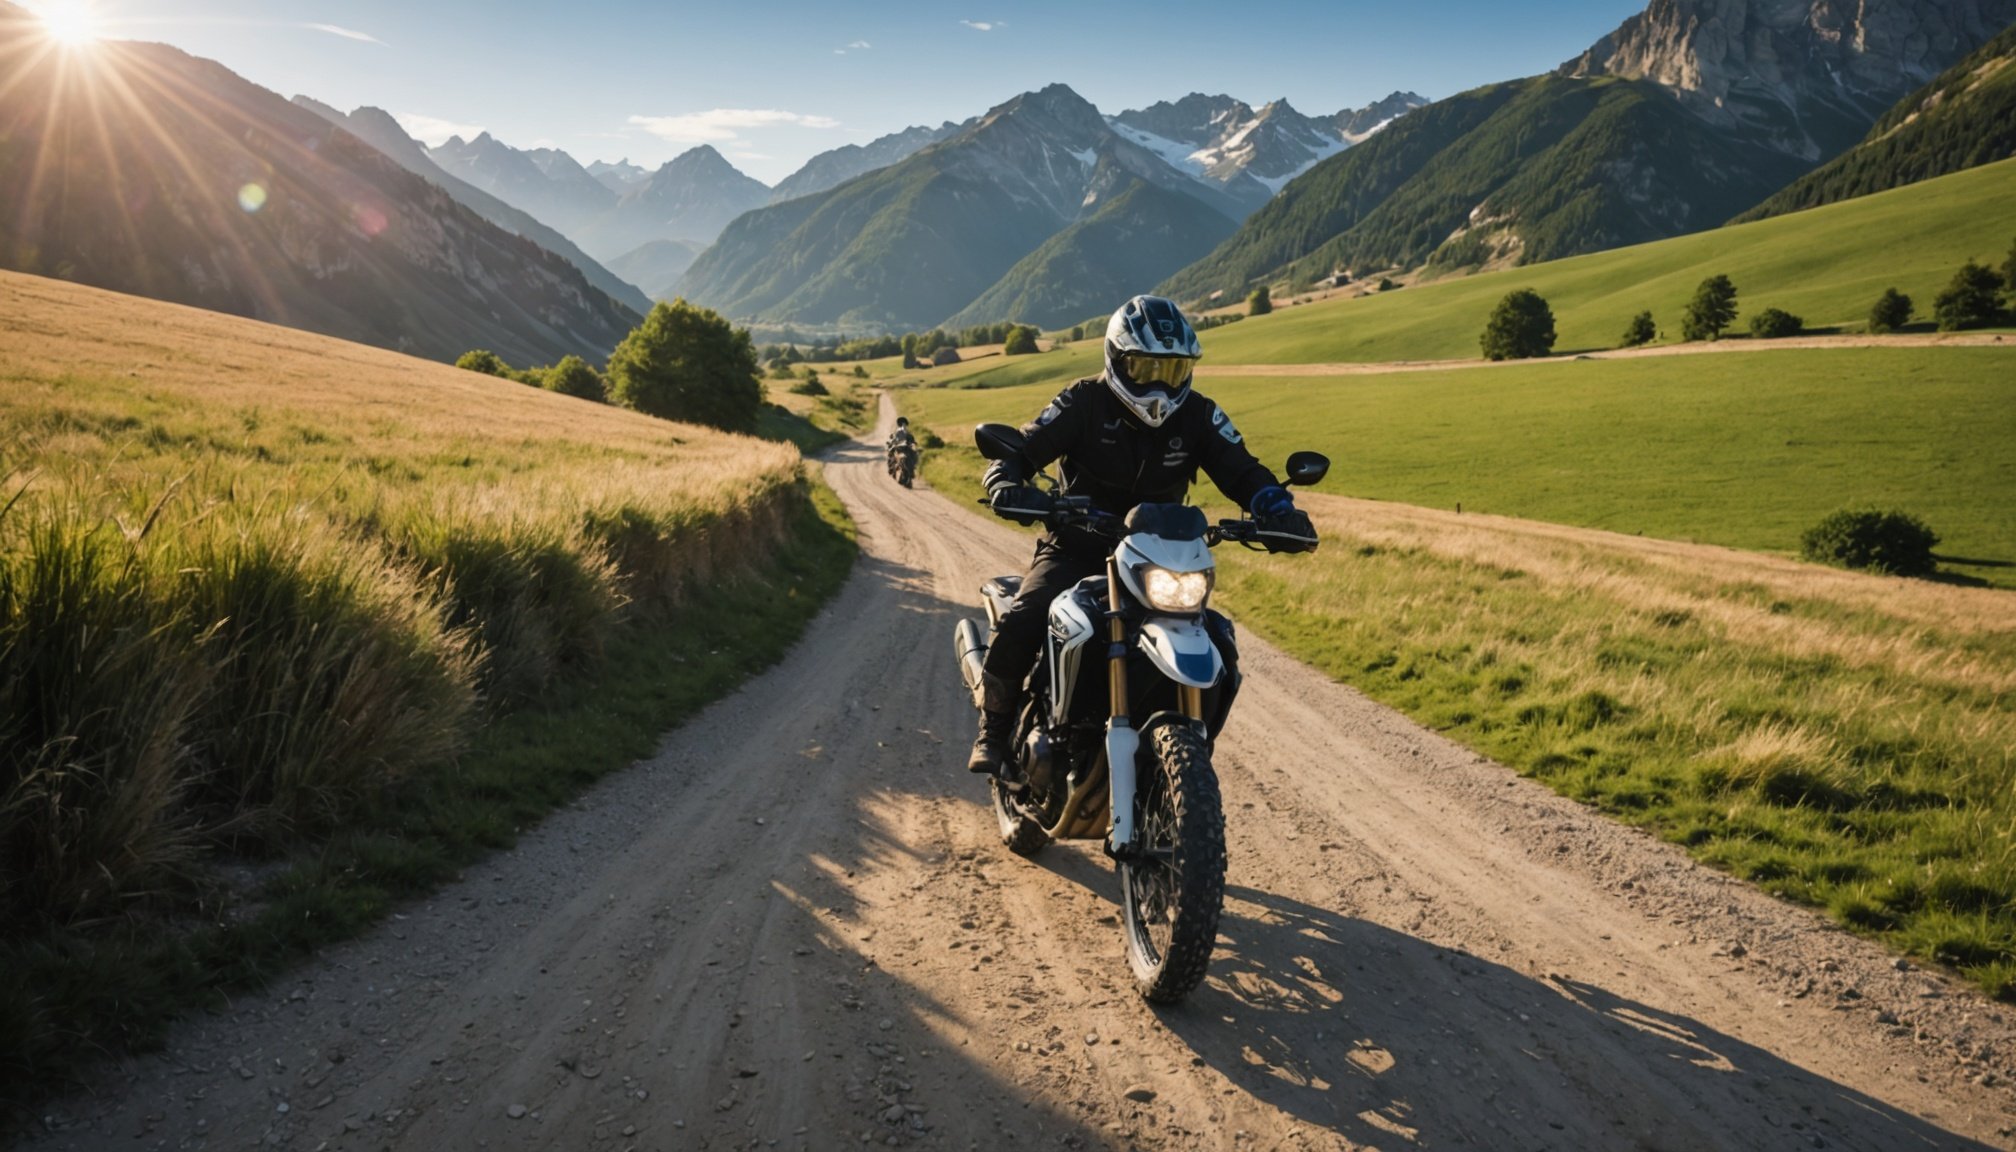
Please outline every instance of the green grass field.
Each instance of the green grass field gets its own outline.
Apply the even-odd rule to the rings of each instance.
[[[1787,309],[1814,327],[1863,324],[1874,301],[1889,286],[1913,297],[1921,317],[1929,317],[1933,298],[1965,259],[1999,264],[2016,241],[2016,159],[1819,209],[1608,252],[1441,282],[1358,299],[1334,299],[1279,311],[1205,335],[1207,359],[1220,364],[1361,362],[1478,357],[1480,333],[1493,306],[1510,290],[1533,287],[1552,304],[1562,353],[1616,347],[1630,317],[1649,308],[1667,339],[1678,339],[1682,308],[1699,282],[1712,274],[1728,273],[1739,289],[1743,315],[1771,306]]]
[[[1923,516],[1943,537],[1938,551],[1952,575],[2016,588],[2016,524],[2008,495],[2016,490],[2016,348],[1786,350],[1335,377],[1216,379],[1206,385],[1271,463],[1302,447],[1323,451],[1337,462],[1325,489],[1374,499],[1511,516],[1782,554],[1795,553],[1801,533],[1834,508],[1865,503],[1901,507]],[[1051,384],[984,390],[926,390],[900,394],[905,409],[951,442],[970,442],[969,425],[986,419],[1027,420],[1049,399]]]

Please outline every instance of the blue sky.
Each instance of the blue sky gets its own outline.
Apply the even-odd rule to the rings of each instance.
[[[1566,60],[1643,6],[1644,0],[1568,0],[1540,5],[1453,0],[1315,0],[1116,3],[1109,0],[893,0],[872,4],[787,0],[700,4],[610,0],[539,3],[523,0],[30,0],[30,4],[92,3],[108,36],[165,41],[210,58],[286,96],[302,92],[343,108],[377,104],[429,134],[480,127],[517,146],[558,145],[582,160],[628,158],[649,168],[704,140],[752,175],[773,184],[818,151],[918,124],[964,119],[1025,90],[1062,80],[1109,113],[1196,91],[1225,92],[1256,105],[1281,96],[1311,115],[1362,105],[1400,88],[1439,98],[1477,84],[1533,74]]]

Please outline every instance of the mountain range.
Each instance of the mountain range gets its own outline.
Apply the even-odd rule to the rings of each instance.
[[[81,64],[53,45],[29,11],[0,3],[0,266],[245,316],[440,359],[487,346],[515,363],[546,363],[572,352],[599,362],[640,319],[561,257],[487,219],[352,133],[214,64],[159,44],[101,42]]]
[[[1164,282],[1163,290],[1184,300],[1204,300],[1271,280],[1310,281],[1333,273],[1428,265],[1453,269],[1546,260],[1709,228],[1748,210],[1856,141],[1892,104],[1986,41],[2016,17],[2016,0],[1704,0],[1654,0],[1650,7],[1552,74],[1477,88],[1411,113],[1364,146],[1324,160],[1288,186],[1207,257]]]
[[[1347,120],[1374,131],[1421,100],[1397,93],[1380,119],[1367,122],[1365,109],[1311,121],[1280,100],[1258,111],[1228,97],[1198,96],[1108,118],[1066,85],[1055,84],[1017,97],[911,152],[903,159],[826,189],[756,210],[736,220],[695,264],[677,288],[682,295],[738,318],[856,328],[928,327],[951,319],[970,325],[1007,319],[1046,325],[1068,323],[1102,310],[1204,254],[1295,173],[1354,143],[1341,126]]]

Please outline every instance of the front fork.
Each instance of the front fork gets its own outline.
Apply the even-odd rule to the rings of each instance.
[[[1123,616],[1122,586],[1114,558],[1107,559],[1109,642],[1109,719],[1105,738],[1110,786],[1110,820],[1108,852],[1119,858],[1135,848],[1134,808],[1140,735],[1131,721],[1127,671],[1130,648]],[[1178,685],[1178,704],[1184,715],[1195,721],[1203,720],[1203,690],[1189,685]]]

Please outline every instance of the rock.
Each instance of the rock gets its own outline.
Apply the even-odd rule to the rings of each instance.
[[[885,1123],[897,1124],[907,1120],[908,1112],[900,1103],[888,1107],[883,1113],[882,1118]]]
[[[521,1104],[511,1104],[506,1111],[507,1117],[513,1120],[521,1119],[527,1114],[528,1110],[526,1106]]]
[[[878,1020],[877,1026],[878,1030],[887,1031],[893,1029],[894,1025],[893,1019],[885,1017]]]
[[[346,1117],[342,1123],[343,1128],[345,1132],[352,1133],[359,1131],[362,1127],[362,1121],[355,1117]]]
[[[1093,1046],[1098,1044],[1100,1039],[1099,1035],[1095,1032],[1088,1032],[1084,1037],[1084,1043],[1088,1046]]]
[[[1910,971],[1913,967],[1910,961],[1900,957],[1895,960],[1893,966],[1896,971],[1903,972]]]
[[[1899,1018],[1892,1012],[1888,1010],[1880,1010],[1876,1016],[1876,1022],[1885,1025],[1896,1025],[1900,1023]]]
[[[1157,1093],[1153,1088],[1144,1083],[1131,1085],[1124,1090],[1123,1095],[1126,1099],[1141,1103],[1148,1103],[1156,1099]]]

